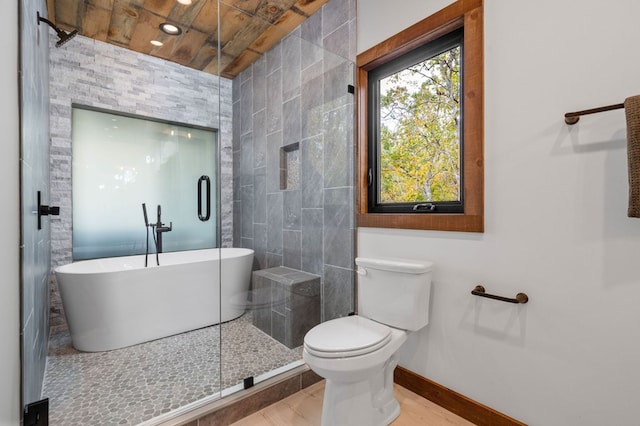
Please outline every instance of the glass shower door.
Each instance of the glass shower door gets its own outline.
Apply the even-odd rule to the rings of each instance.
[[[246,51],[255,56],[254,48],[262,54],[233,79],[233,246],[254,249],[253,275],[245,316],[222,326],[222,381],[225,392],[232,392],[301,365],[303,337],[309,329],[323,321],[347,315],[354,310],[354,197],[353,172],[354,96],[347,88],[354,83],[354,64],[348,57],[349,10],[343,7],[344,14],[323,22],[323,18],[335,13],[318,11],[277,43],[270,39],[262,44],[248,46]],[[221,32],[221,68],[238,66],[224,63],[224,48],[237,49],[242,33],[234,33],[229,22],[240,20],[249,28],[260,28],[266,34],[282,33],[283,29],[260,13],[253,14],[237,2],[220,0]],[[335,31],[330,42],[323,42],[323,30],[340,24],[345,31]],[[322,45],[335,48],[333,52]]]
[[[186,250],[219,246],[217,195],[219,125],[219,84],[216,76],[108,43],[96,41],[80,34],[60,49],[46,43],[47,26],[37,26],[35,9],[30,9],[22,14],[24,22],[21,39],[26,47],[33,48],[35,40],[42,40],[33,56],[51,69],[51,79],[45,73],[34,78],[42,87],[29,83],[42,98],[44,117],[24,114],[24,127],[42,132],[43,150],[51,143],[51,198],[43,197],[44,202],[61,206],[58,220],[43,219],[43,231],[24,230],[27,236],[42,236],[51,226],[52,240],[51,263],[45,255],[35,255],[24,259],[38,262],[37,271],[45,277],[36,291],[30,291],[23,282],[25,296],[36,302],[32,324],[44,323],[51,311],[58,315],[48,343],[45,324],[37,334],[41,339],[33,358],[25,352],[22,363],[27,373],[22,381],[34,398],[48,397],[51,424],[157,424],[181,413],[203,400],[220,397],[220,354],[219,303],[211,310],[215,319],[210,326],[123,348],[102,352],[80,352],[73,347],[55,284],[52,293],[59,304],[49,304],[49,278],[52,269],[83,257],[118,256],[122,254],[145,254],[146,234],[142,203],[146,204],[150,224],[159,222],[172,230],[162,234],[164,252],[179,250],[179,257],[188,257]],[[73,139],[88,129],[75,128],[74,106],[85,106],[80,113],[111,113],[88,127],[94,131],[87,151]],[[192,275],[185,273],[174,281],[176,292],[167,298],[171,304],[163,309],[169,322],[185,315],[174,303]],[[142,294],[142,302],[131,303],[134,315],[144,316],[149,303],[143,296],[162,293],[154,288]],[[211,287],[219,285],[219,270],[218,266],[206,275]],[[27,2],[44,16],[46,1]],[[29,227],[35,220],[30,203],[24,203]],[[44,156],[44,175],[48,176],[49,158]],[[100,160],[100,165],[84,162],[81,157]],[[139,281],[135,279],[123,284],[134,288]],[[218,260],[219,252],[214,247],[211,260]],[[82,178],[88,169],[96,179]],[[39,368],[47,368],[44,383]],[[119,133],[130,133],[129,137],[118,140]],[[156,249],[149,235],[150,253]],[[47,111],[51,122],[47,136]],[[34,188],[23,183],[23,192]],[[210,190],[202,176],[209,176]],[[156,217],[158,204],[161,208],[161,218]],[[211,201],[211,211],[207,214],[207,200]],[[140,4],[139,13],[149,13]],[[35,270],[30,262],[24,270]],[[32,33],[38,27],[39,36]]]

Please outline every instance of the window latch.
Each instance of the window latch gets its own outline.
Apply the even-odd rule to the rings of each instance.
[[[372,170],[373,169],[369,168],[368,173],[368,186],[371,186],[372,184]]]
[[[422,204],[417,204],[413,206],[412,210],[415,211],[424,210],[429,211],[433,211],[436,209],[436,205],[432,203],[420,203]]]

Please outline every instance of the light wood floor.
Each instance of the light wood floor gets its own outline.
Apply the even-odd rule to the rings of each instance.
[[[307,388],[253,414],[235,423],[230,426],[319,426],[320,424],[324,386],[324,380]],[[394,385],[395,395],[401,405],[401,415],[391,424],[395,426],[467,426],[473,424],[424,398],[398,385]]]

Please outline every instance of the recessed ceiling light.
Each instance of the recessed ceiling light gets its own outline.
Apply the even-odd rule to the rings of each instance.
[[[190,5],[192,2],[192,0],[176,0],[180,3],[184,5]]]
[[[160,23],[159,27],[163,32],[169,35],[179,35],[182,33],[182,29],[179,27],[175,25],[166,22],[161,24]]]
[[[155,40],[151,40],[150,43],[155,46],[159,46],[157,47],[163,46],[163,43],[161,41]]]

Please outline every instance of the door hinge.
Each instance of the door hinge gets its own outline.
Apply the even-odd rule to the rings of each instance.
[[[254,386],[254,378],[255,377],[251,376],[244,379],[244,389],[248,389]]]
[[[28,404],[25,406],[23,416],[23,426],[49,426],[49,401],[47,397],[45,399]]]

